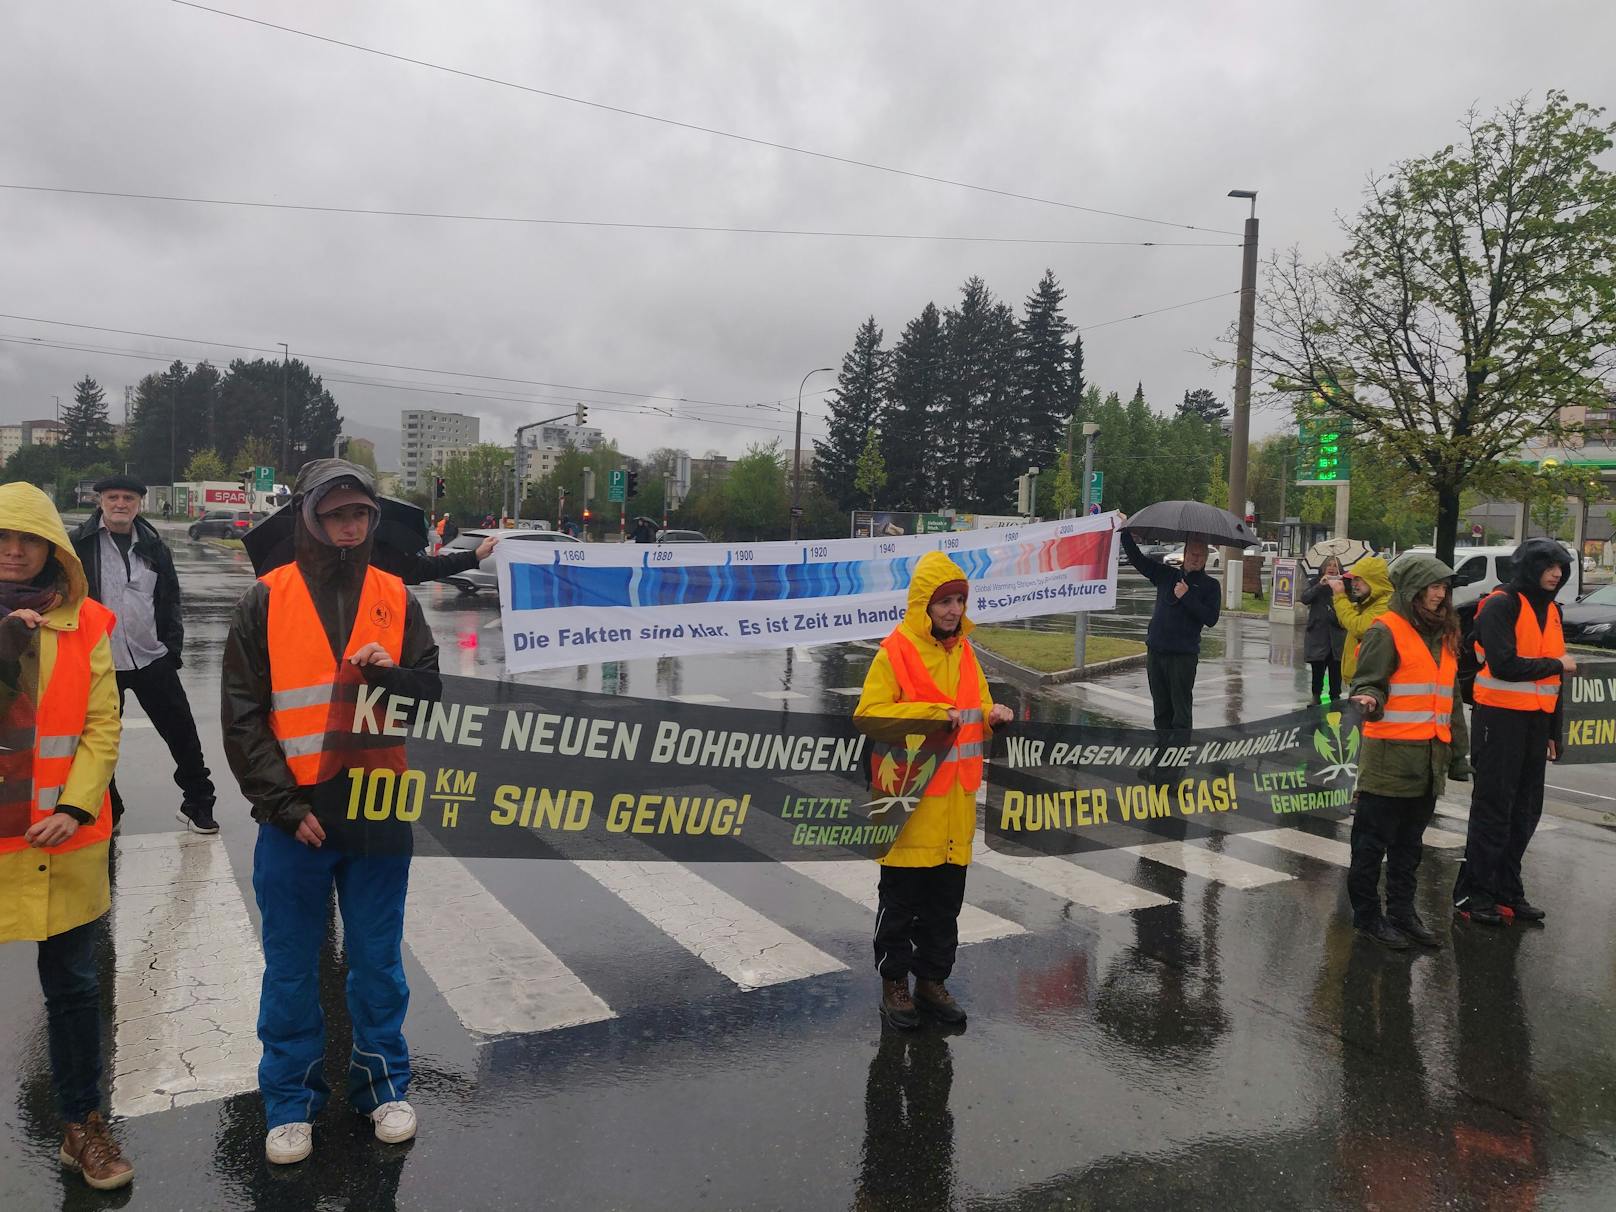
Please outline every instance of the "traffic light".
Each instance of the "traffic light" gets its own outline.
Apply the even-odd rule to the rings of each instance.
[[[631,498],[637,496],[637,492],[639,479],[639,473],[634,470],[629,470],[627,474],[626,491],[626,497]]]
[[[436,499],[443,499],[446,495],[446,485],[445,478],[440,475],[435,477],[434,495]]]
[[[582,427],[587,421],[587,406],[581,402],[576,404],[575,413],[575,424]]]
[[[587,527],[591,520],[591,510],[586,506],[582,513],[582,518],[583,524]]]

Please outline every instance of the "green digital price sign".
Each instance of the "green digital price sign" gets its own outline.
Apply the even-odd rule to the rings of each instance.
[[[1313,392],[1310,411],[1298,421],[1298,454],[1296,483],[1301,486],[1329,486],[1350,482],[1351,462],[1349,442],[1350,426],[1348,419],[1332,411],[1332,398],[1341,390],[1332,382],[1324,390]]]

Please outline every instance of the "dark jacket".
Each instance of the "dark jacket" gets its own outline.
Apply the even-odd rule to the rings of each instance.
[[[223,657],[221,712],[226,756],[257,821],[274,824],[291,834],[311,809],[312,789],[297,785],[269,723],[271,686],[268,623],[269,590],[259,581],[239,599],[233,613]],[[337,549],[312,535],[302,517],[304,495],[318,494],[340,478],[355,477],[374,496],[374,485],[367,473],[349,463],[325,458],[306,465],[295,486],[293,500],[296,560],[313,597],[334,662],[340,659],[353,626],[373,540],[351,549]],[[413,595],[407,601],[400,663],[394,668],[363,667],[361,671],[368,684],[385,686],[389,692],[421,699],[441,697],[437,646]]]
[[[181,613],[181,592],[171,551],[153,526],[138,514],[134,522],[134,539],[130,550],[145,560],[157,575],[154,608],[158,640],[164,644],[176,667],[180,667],[184,637],[184,629]],[[71,533],[70,541],[83,566],[89,585],[89,597],[102,601],[102,585],[100,559],[101,547],[99,539],[102,515],[98,508],[90,518]]]
[[[1468,759],[1469,741],[1458,677],[1456,673],[1451,721],[1451,741],[1402,741],[1365,737],[1360,752],[1358,790],[1389,797],[1416,798],[1443,793],[1447,779],[1466,780],[1472,771]],[[1377,720],[1384,709],[1389,683],[1399,664],[1396,643],[1388,627],[1371,624],[1363,635],[1349,695],[1369,695],[1377,705],[1365,718]],[[1413,603],[1416,594],[1435,582],[1452,576],[1452,569],[1431,555],[1405,554],[1392,565],[1389,575],[1393,589],[1388,611],[1414,622]],[[1439,658],[1439,639],[1427,638],[1427,645],[1434,658]]]
[[[1203,571],[1185,572],[1143,554],[1127,530],[1120,531],[1123,549],[1132,565],[1156,587],[1156,602],[1147,631],[1146,643],[1148,648],[1164,653],[1199,654],[1202,630],[1217,623],[1220,612],[1220,593],[1218,584]],[[1188,590],[1181,598],[1173,590],[1182,581]]]
[[[377,568],[397,576],[409,585],[441,580],[476,567],[480,563],[474,549],[452,551],[434,555],[403,553],[383,543],[375,547],[371,562]]]
[[[1561,606],[1554,600],[1559,589],[1549,593],[1540,587],[1541,576],[1553,563],[1562,566],[1562,586],[1570,574],[1570,556],[1557,542],[1544,538],[1530,538],[1519,546],[1513,558],[1514,577],[1503,593],[1489,599],[1477,610],[1473,638],[1483,646],[1487,665],[1492,676],[1500,680],[1523,682],[1561,674],[1562,668],[1558,658],[1521,658],[1516,649],[1516,629],[1523,603],[1534,612],[1540,629],[1547,626],[1550,611],[1561,612]],[[1563,743],[1563,693],[1556,704],[1550,736]]]
[[[1339,660],[1343,652],[1346,633],[1337,616],[1333,599],[1335,593],[1320,574],[1300,596],[1301,603],[1309,607],[1304,638],[1304,659],[1309,663]]]

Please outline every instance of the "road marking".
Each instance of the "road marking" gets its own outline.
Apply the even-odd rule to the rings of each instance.
[[[1074,685],[1088,691],[1109,695],[1126,700],[1133,703],[1153,708],[1154,705],[1150,699],[1137,695],[1090,682],[1075,682]]]
[[[744,989],[753,989],[837,971],[846,971],[845,964],[787,931],[689,869],[670,861],[575,860],[575,865],[686,949]]]
[[[501,625],[502,620],[499,616],[482,625],[484,630],[492,629]]]
[[[862,696],[864,687],[859,686],[857,687],[826,688],[826,692],[850,697]]]
[[[616,1014],[516,918],[457,860],[446,857],[418,857],[412,865],[406,911],[406,942],[468,1031],[487,1036],[527,1033],[569,1027],[614,1018]]]
[[[1439,803],[1436,808],[1436,814],[1453,819],[1468,822],[1470,818],[1470,809],[1444,803]],[[1537,831],[1543,832],[1555,830],[1562,827],[1560,823],[1544,817],[1538,822]]]
[[[699,694],[682,694],[669,696],[672,700],[688,704],[699,705],[725,703],[729,701],[726,696],[711,694]]]
[[[1128,853],[1239,889],[1248,889],[1295,879],[1293,875],[1234,858],[1202,847],[1179,841],[1164,841],[1121,848]]]
[[[859,904],[873,913],[877,911],[879,867],[873,861],[802,861],[783,864],[791,871]],[[958,920],[960,944],[964,945],[1027,933],[1025,928],[1018,923],[999,917],[967,902],[962,907]]]
[[[227,1097],[256,1089],[260,1047],[255,1033],[263,968],[262,952],[223,843],[217,838],[176,832],[122,836],[115,840],[117,854],[112,919],[115,1018],[111,1106],[114,1117],[136,1116]]]
[[[1428,847],[1447,850],[1464,850],[1467,841],[1466,836],[1433,826],[1427,828],[1422,839],[1422,844]]]
[[[1052,856],[1020,857],[995,851],[987,847],[982,834],[978,833],[973,851],[973,862],[1058,898],[1103,913],[1120,913],[1172,903],[1171,898],[1101,874],[1063,858]]]
[[[759,690],[751,692],[757,697],[784,702],[807,699],[807,695],[792,690]]]
[[[1351,848],[1348,843],[1305,832],[1298,828],[1283,828],[1230,832],[1227,836],[1247,839],[1272,846],[1344,868],[1350,866]]]
[[[1556,790],[1603,800],[1616,802],[1616,797],[1591,792],[1579,789],[1550,784],[1545,784],[1548,788]]]

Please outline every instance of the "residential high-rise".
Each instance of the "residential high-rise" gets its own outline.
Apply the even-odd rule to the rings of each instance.
[[[450,454],[471,449],[480,443],[480,420],[477,416],[434,410],[402,410],[401,486],[404,491],[413,491],[426,487],[425,477],[442,466]]]

